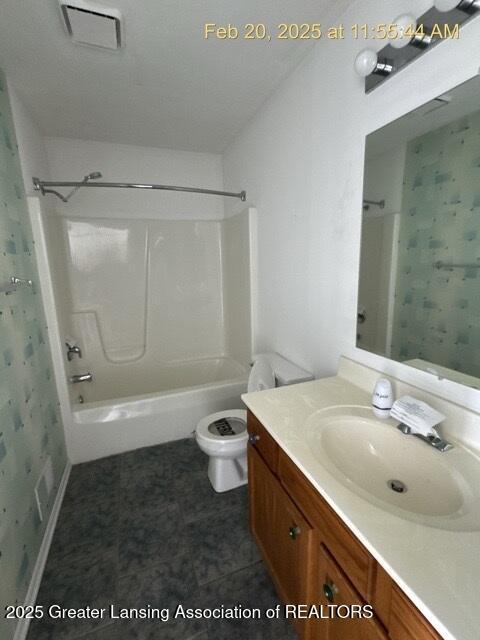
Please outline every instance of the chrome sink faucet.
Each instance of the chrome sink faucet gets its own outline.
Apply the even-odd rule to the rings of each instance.
[[[439,437],[436,432],[432,432],[426,436],[420,433],[414,431],[407,425],[401,422],[397,427],[403,434],[408,435],[413,435],[417,437],[428,444],[436,449],[441,452],[445,452],[454,448],[453,444]]]
[[[390,414],[391,417],[399,422],[397,428],[405,435],[411,434],[417,437],[440,452],[444,452],[452,449],[454,445],[441,438],[436,429],[439,424],[446,419],[444,415],[423,401],[408,395],[403,395],[394,402]]]

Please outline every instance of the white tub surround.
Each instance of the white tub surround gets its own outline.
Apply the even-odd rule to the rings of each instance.
[[[315,413],[326,408],[344,406],[370,407],[372,389],[379,376],[379,372],[342,357],[338,376],[292,386],[243,395],[243,400],[274,438],[340,517],[437,630],[445,640],[477,640],[480,626],[480,612],[478,608],[478,577],[480,573],[480,530],[445,530],[402,518],[371,503],[349,490],[324,467],[312,453],[305,436],[305,426],[308,419]],[[464,454],[477,457],[480,483],[480,415],[399,381],[392,380],[396,396],[409,394],[427,402],[447,416],[441,428],[442,436],[454,442],[457,451],[467,444],[472,449]],[[434,452],[447,457],[449,453]],[[430,478],[425,468],[425,480]],[[418,441],[418,446],[429,446]]]
[[[72,385],[72,400],[75,404],[80,393],[86,403],[140,395],[234,378],[239,374],[234,361],[248,366],[251,356],[250,306],[250,264],[249,241],[251,215],[248,209],[233,218],[223,221],[62,218],[66,270],[64,287],[59,296],[67,313],[64,323],[68,336],[82,350],[82,358],[74,357],[67,365],[68,374],[93,373],[93,383]],[[235,294],[237,290],[244,308],[240,310]],[[236,239],[238,244],[236,252],[232,250]]]
[[[112,377],[118,364],[134,364],[141,360],[145,373],[159,362],[166,363],[208,357],[224,352],[221,240],[222,230],[220,221],[202,221],[100,220],[67,218],[63,220],[65,245],[67,249],[67,271],[70,300],[70,333],[84,351],[82,360],[75,359],[71,362],[82,370],[87,366],[98,381]]]

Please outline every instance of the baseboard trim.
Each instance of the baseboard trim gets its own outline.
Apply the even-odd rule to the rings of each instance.
[[[63,500],[72,465],[68,461],[64,470],[53,506],[38,555],[24,602],[25,606],[35,605],[40,585],[47,559],[58,517]],[[25,640],[29,629],[30,620],[24,619],[20,619],[17,624],[14,635],[13,640]]]

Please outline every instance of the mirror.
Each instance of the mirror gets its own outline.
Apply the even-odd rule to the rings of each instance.
[[[365,159],[364,196],[357,324],[357,347],[364,349],[476,388],[480,388],[480,78],[476,77],[367,136]]]

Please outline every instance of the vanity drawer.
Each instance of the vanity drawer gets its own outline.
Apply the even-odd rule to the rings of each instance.
[[[416,608],[411,603],[397,586],[393,584],[391,602],[391,608],[389,624],[389,637],[393,640],[442,640],[430,624]]]
[[[319,531],[321,540],[348,576],[355,588],[365,601],[369,602],[372,594],[375,565],[375,560],[353,535],[286,454],[280,448],[279,455],[279,478],[289,494],[303,512],[307,518]]]
[[[248,410],[247,419],[247,425],[249,436],[249,445],[254,447],[260,454],[270,468],[276,475],[278,467],[278,455],[279,447],[275,441],[252,412]]]

